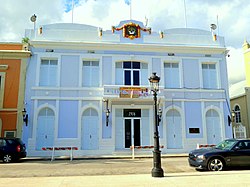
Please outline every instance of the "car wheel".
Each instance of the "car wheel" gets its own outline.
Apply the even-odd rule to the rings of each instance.
[[[208,163],[208,170],[213,171],[222,171],[224,169],[224,165],[222,159],[218,158],[212,158]]]
[[[7,154],[3,156],[3,162],[8,163],[12,161],[12,156],[9,154]]]

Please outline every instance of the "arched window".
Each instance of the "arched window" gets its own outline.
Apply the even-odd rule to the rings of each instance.
[[[182,121],[180,113],[175,109],[170,109],[166,114],[167,133],[167,148],[172,149],[179,149],[183,148],[182,141],[183,137],[182,136]]]
[[[207,144],[216,144],[220,142],[222,138],[221,135],[221,126],[219,113],[214,109],[211,109],[206,112],[206,120],[207,140]]]
[[[38,116],[40,117],[41,116],[54,116],[54,113],[52,109],[45,107],[47,108],[45,108],[40,111]]]
[[[54,111],[50,108],[46,107],[41,110],[38,115],[37,128],[36,147],[37,150],[41,150],[42,147],[49,147],[54,145],[54,138],[55,120],[55,116]]]
[[[99,122],[98,113],[95,109],[91,108],[89,108],[85,110],[82,115],[82,133],[81,140],[82,146],[81,146],[83,150],[97,150],[99,147]]]
[[[83,112],[83,116],[98,116],[98,112],[94,109],[92,108],[90,108],[88,109]]]
[[[237,104],[234,109],[235,115],[235,122],[237,123],[241,123],[241,117],[240,108]]]

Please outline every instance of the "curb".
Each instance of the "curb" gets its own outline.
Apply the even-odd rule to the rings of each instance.
[[[96,159],[94,160],[103,159],[132,159],[132,156],[130,155],[107,155],[99,156],[89,155],[87,156],[76,156],[72,159],[75,160],[89,160]],[[22,159],[22,161],[51,161],[51,156],[37,157],[31,157],[27,156],[27,157]],[[169,158],[188,157],[188,153],[181,153],[179,154],[165,154],[161,155],[161,158]],[[153,158],[153,155],[137,155],[136,154],[135,159],[152,158]],[[70,162],[70,157],[68,156],[56,156],[56,159],[54,160],[69,160]]]

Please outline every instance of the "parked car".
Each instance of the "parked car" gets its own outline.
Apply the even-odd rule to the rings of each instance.
[[[220,171],[230,166],[249,166],[250,168],[250,139],[228,139],[223,141],[217,145],[211,148],[205,148],[192,150],[189,154],[189,159],[188,157],[189,164],[191,167],[195,167],[196,169],[200,169],[214,171]]]
[[[1,160],[6,163],[14,161],[18,161],[21,157],[22,158],[26,157],[26,148],[24,143],[18,138],[0,138],[0,160]]]

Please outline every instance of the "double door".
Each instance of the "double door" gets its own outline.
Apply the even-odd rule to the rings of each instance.
[[[140,123],[140,119],[132,118],[128,118],[130,119],[124,119],[125,121],[125,139],[125,148],[131,148],[129,147],[133,145],[136,146],[140,146],[141,144],[141,140]]]

